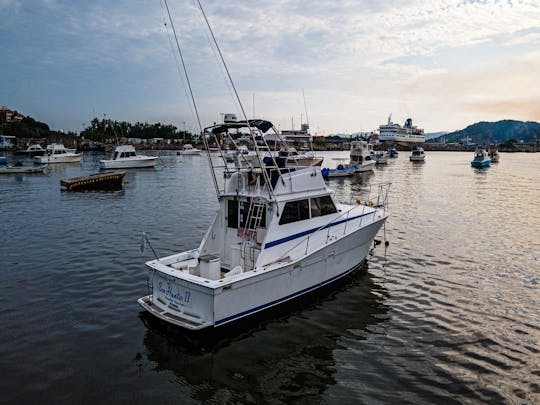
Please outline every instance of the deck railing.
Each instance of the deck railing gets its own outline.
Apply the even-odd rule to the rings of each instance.
[[[315,230],[314,232],[303,238],[296,244],[287,250],[277,259],[273,262],[278,262],[285,258],[292,251],[305,244],[304,256],[308,254],[310,241],[315,235],[319,236],[321,231],[327,230],[325,245],[341,236],[346,235],[347,228],[349,224],[350,213],[360,205],[363,208],[359,219],[358,228],[362,227],[364,218],[371,216],[366,214],[367,207],[375,209],[372,214],[376,214],[381,208],[386,215],[388,211],[388,195],[391,183],[377,183],[369,186],[367,190],[359,196],[350,199],[357,204],[352,206],[347,210],[327,223]],[[345,219],[343,229],[334,229],[333,224]]]

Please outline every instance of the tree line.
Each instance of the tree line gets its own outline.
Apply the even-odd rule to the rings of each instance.
[[[170,124],[163,124],[159,123],[150,124],[146,122],[137,122],[133,124],[125,121],[114,121],[107,119],[102,119],[94,118],[90,123],[80,134],[81,137],[95,141],[104,142],[109,139],[130,138],[137,138],[144,139],[157,138],[180,139],[192,139],[192,133],[181,131],[175,126]]]

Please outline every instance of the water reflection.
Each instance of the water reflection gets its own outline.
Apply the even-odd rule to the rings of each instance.
[[[341,346],[340,341],[345,338],[362,339],[368,329],[387,320],[386,289],[375,283],[364,264],[361,269],[350,278],[325,291],[264,314],[258,318],[203,334],[184,333],[178,328],[168,326],[145,313],[139,315],[148,328],[144,338],[147,359],[155,364],[155,371],[171,370],[180,381],[193,387],[193,397],[198,400],[216,399],[226,391],[228,401],[243,401],[254,400],[258,402],[279,401],[288,402],[298,400],[310,402],[319,400],[326,389],[336,383],[334,378],[335,370],[334,350]]]

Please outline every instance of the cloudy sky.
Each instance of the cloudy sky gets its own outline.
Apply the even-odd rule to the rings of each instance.
[[[385,121],[389,113],[399,123],[409,116],[428,132],[459,129],[480,120],[493,121],[506,118],[540,121],[540,0],[387,0],[381,1],[369,0],[202,0],[243,102],[247,114],[271,120],[282,129],[291,128],[291,118],[297,128],[304,111],[303,88],[312,131],[323,134],[372,130]],[[158,0],[76,1],[58,0],[0,0],[0,103],[50,124],[53,128],[78,131],[95,116],[122,120],[172,123],[180,127],[195,128],[195,123],[178,70],[173,50],[170,24],[165,25],[164,4]],[[239,112],[194,0],[169,0],[169,4],[185,57],[204,126],[218,120],[223,112]]]

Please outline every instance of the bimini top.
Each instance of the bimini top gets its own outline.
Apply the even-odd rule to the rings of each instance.
[[[204,129],[204,132],[210,132],[213,134],[217,134],[226,132],[230,129],[249,128],[255,128],[259,129],[263,133],[265,133],[274,126],[272,123],[268,121],[259,119],[250,119],[252,120],[242,121],[227,122],[208,127]]]

